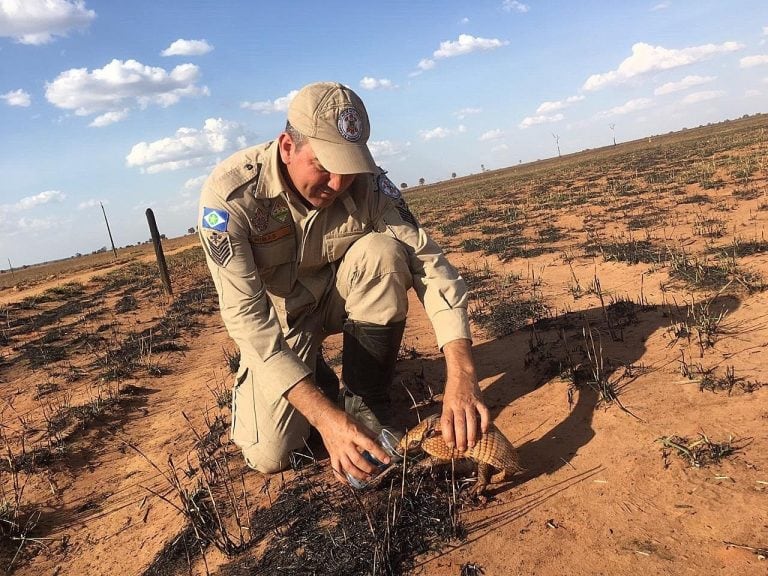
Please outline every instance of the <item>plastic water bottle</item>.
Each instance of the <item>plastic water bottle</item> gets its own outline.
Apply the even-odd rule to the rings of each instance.
[[[397,434],[384,427],[376,438],[377,442],[390,457],[391,463],[402,461],[402,457],[397,450],[397,446],[400,438]],[[389,466],[381,462],[367,451],[362,451],[362,456],[370,463],[377,467],[377,471],[372,475],[375,476],[384,471]],[[362,489],[368,486],[369,482],[356,479],[347,472],[346,477],[350,485],[356,489]]]

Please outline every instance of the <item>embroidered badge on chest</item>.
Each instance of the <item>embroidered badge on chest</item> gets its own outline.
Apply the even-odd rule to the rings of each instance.
[[[260,207],[255,210],[252,221],[253,230],[258,233],[260,233],[266,230],[268,226],[269,222],[269,207]]]
[[[396,200],[401,198],[401,192],[391,180],[384,174],[379,174],[377,183],[379,191],[380,191],[388,197]]]
[[[232,257],[233,253],[229,234],[225,232],[219,232],[205,228],[201,229],[204,242],[204,246],[210,258],[219,266],[224,267],[228,264]]]
[[[282,224],[285,224],[288,219],[290,215],[290,211],[287,206],[280,204],[275,204],[272,209],[271,215],[273,219]]]
[[[337,128],[342,137],[351,142],[356,142],[361,138],[363,129],[363,124],[359,114],[355,108],[349,107],[340,112],[337,122]]]

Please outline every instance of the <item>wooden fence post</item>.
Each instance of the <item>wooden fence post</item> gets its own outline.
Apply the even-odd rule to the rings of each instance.
[[[162,248],[160,236],[157,227],[154,215],[152,210],[148,208],[145,213],[147,218],[155,251],[156,258],[158,265],[160,274],[166,293],[172,296],[172,290],[171,283],[164,255]]]

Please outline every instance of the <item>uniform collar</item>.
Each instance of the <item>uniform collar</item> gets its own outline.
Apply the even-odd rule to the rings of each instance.
[[[288,187],[283,178],[280,169],[279,150],[278,141],[274,140],[268,144],[264,152],[264,161],[261,167],[258,180],[254,190],[254,196],[257,198],[275,198],[284,193],[288,193]]]

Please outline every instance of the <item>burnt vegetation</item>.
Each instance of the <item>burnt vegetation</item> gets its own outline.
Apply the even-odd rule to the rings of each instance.
[[[645,366],[640,359],[647,337],[661,333],[667,346],[679,348],[679,378],[699,397],[735,402],[762,388],[763,382],[733,363],[716,363],[714,355],[736,331],[729,317],[743,299],[766,288],[762,276],[753,267],[768,249],[758,220],[768,208],[766,118],[760,117],[699,132],[688,132],[496,171],[407,192],[408,205],[448,252],[471,253],[473,265],[459,270],[469,287],[469,314],[477,330],[491,341],[507,339],[522,348],[520,370],[535,388],[553,382],[572,411],[585,400],[642,421],[624,401],[626,388],[659,366]],[[172,301],[163,293],[154,265],[130,260],[86,283],[70,282],[0,307],[0,380],[20,371],[29,376],[25,391],[35,408],[19,411],[8,393],[0,431],[2,498],[0,505],[0,559],[8,572],[44,547],[47,532],[40,520],[42,503],[27,499],[29,478],[54,480],[57,473],[76,475],[75,454],[88,454],[106,435],[119,433],[121,423],[143,410],[153,392],[150,383],[171,373],[185,357],[189,337],[198,336],[217,308],[216,294],[198,247],[169,257],[171,277],[186,279]],[[359,493],[339,484],[309,448],[296,456],[293,471],[268,481],[242,468],[241,458],[227,443],[231,390],[227,383],[240,368],[237,349],[223,348],[219,376],[212,369],[202,427],[189,424],[194,453],[151,466],[164,485],[150,495],[174,508],[186,521],[143,573],[147,576],[188,574],[212,546],[229,557],[217,574],[346,574],[395,575],[412,573],[423,555],[461,543],[467,536],[464,514],[475,507],[464,484],[445,467],[408,466],[396,469],[375,486]],[[748,450],[749,442],[690,434],[659,437],[665,467],[673,455],[692,468],[712,467]],[[423,370],[402,380],[416,410],[434,403],[441,387],[428,379]],[[553,303],[546,266],[568,266],[559,310]],[[598,265],[622,269],[632,288],[602,285]],[[751,228],[736,228],[729,217],[736,205],[749,205]],[[662,302],[650,304],[644,294],[644,279],[652,274]],[[460,567],[462,574],[484,574],[481,563],[467,562]],[[415,348],[401,352],[403,362],[422,362]],[[148,305],[163,312],[137,320]],[[98,509],[98,502],[88,498],[81,510]],[[120,449],[141,453],[141,447],[126,443]]]

